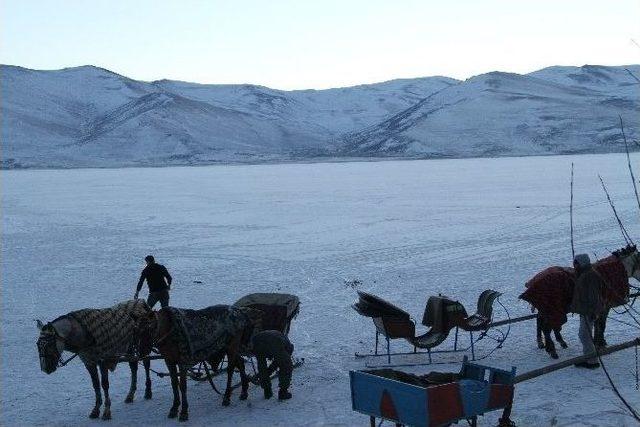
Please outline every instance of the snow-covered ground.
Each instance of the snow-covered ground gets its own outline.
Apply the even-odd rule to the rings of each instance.
[[[263,401],[260,390],[252,386],[249,401],[240,402],[237,391],[227,409],[205,383],[189,382],[190,425],[367,425],[368,417],[351,411],[348,370],[364,368],[364,361],[353,359],[354,352],[373,348],[373,325],[349,308],[357,296],[344,280],[361,279],[361,288],[386,298],[420,318],[427,297],[441,292],[461,300],[470,311],[480,291],[490,287],[505,293],[502,299],[513,316],[529,313],[527,305],[517,299],[527,278],[550,264],[570,264],[568,212],[570,163],[576,162],[575,235],[577,251],[604,256],[623,242],[595,174],[601,173],[632,236],[639,236],[638,213],[623,155],[587,155],[558,157],[192,167],[131,169],[2,171],[2,310],[0,416],[1,425],[104,425],[86,418],[94,400],[90,380],[77,360],[49,376],[40,371],[35,344],[37,333],[33,318],[48,320],[81,307],[104,307],[132,296],[144,256],[151,252],[174,274],[173,305],[194,308],[232,302],[246,293],[276,291],[296,293],[302,300],[301,312],[291,328],[297,356],[306,358],[306,364],[294,373],[291,402]],[[521,426],[556,425],[634,425],[614,396],[601,370],[590,372],[569,368],[517,386],[513,418]],[[165,418],[172,400],[169,379],[154,378],[154,400],[144,401],[140,390],[133,405],[123,404],[129,381],[129,367],[121,365],[111,377],[113,425],[178,423]],[[491,365],[508,368],[515,364],[520,373],[552,362],[546,354],[536,348],[533,322],[513,326],[507,343],[487,360]],[[633,349],[606,357],[605,362],[622,393],[636,408],[640,406],[640,392],[635,389]],[[562,359],[580,354],[576,318],[571,318],[564,331],[571,348],[560,351]],[[610,344],[632,338],[638,330],[611,320],[607,334]],[[419,372],[459,369],[456,363],[415,369]],[[479,355],[494,347],[485,339],[478,344]],[[498,412],[481,419],[481,425],[494,425]],[[394,349],[409,349],[407,342],[392,343]]]

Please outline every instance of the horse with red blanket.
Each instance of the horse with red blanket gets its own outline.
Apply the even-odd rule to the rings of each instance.
[[[550,335],[552,330],[558,342],[563,348],[567,347],[560,333],[562,325],[567,322],[567,315],[570,311],[576,277],[574,268],[553,266],[546,269],[537,274],[525,284],[526,291],[520,295],[520,298],[530,303],[538,312],[537,328],[538,346],[545,349],[553,358],[559,358]],[[594,270],[601,276],[606,285],[603,291],[602,297],[607,308],[605,313],[596,321],[594,341],[598,346],[605,346],[604,331],[606,327],[606,320],[610,309],[627,303],[629,294],[629,287],[628,278],[633,277],[640,281],[640,255],[635,246],[628,246],[615,252],[610,256],[596,262],[593,266]],[[544,333],[544,342],[541,338]]]

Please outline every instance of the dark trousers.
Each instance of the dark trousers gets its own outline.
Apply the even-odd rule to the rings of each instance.
[[[596,346],[604,346],[606,342],[604,335],[605,332],[607,319],[610,309],[606,309],[595,321],[594,326],[594,341]]]
[[[147,299],[147,303],[151,309],[159,301],[162,308],[169,306],[169,293],[167,289],[162,291],[154,292],[150,292]]]
[[[264,390],[271,389],[271,378],[270,380],[271,373],[278,369],[278,374],[279,388],[282,390],[287,390],[290,386],[293,368],[293,364],[290,356],[275,357],[271,366],[267,366],[267,361],[266,357],[256,356],[258,364],[258,371],[261,381],[261,385]]]

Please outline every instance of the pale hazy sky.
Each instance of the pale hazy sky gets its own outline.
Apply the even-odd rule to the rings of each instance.
[[[640,42],[640,0],[452,0],[434,1],[370,0],[276,1],[238,0],[234,1],[90,0],[2,0],[0,4],[0,62],[39,69],[52,69],[89,64],[100,66],[136,79],[151,80],[166,78],[205,83],[254,83],[282,89],[335,87],[407,77],[441,75],[462,78],[494,70],[524,73],[551,65],[573,65],[594,64],[615,65],[640,63],[640,49],[630,39]]]

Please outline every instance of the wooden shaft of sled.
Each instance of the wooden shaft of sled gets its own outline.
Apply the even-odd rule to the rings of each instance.
[[[527,315],[499,321],[494,322],[489,324],[487,328],[497,327],[520,322],[535,319],[537,316],[537,314],[530,314],[532,315]],[[629,298],[634,298],[640,296],[640,291],[638,292],[629,294]]]
[[[488,328],[497,327],[509,324],[511,324],[523,321],[534,319],[537,317],[537,314],[530,314],[532,315],[527,315],[525,316],[508,319],[494,322],[488,325]]]
[[[542,375],[547,374],[566,367],[572,366],[576,363],[584,362],[598,355],[595,352],[590,354],[576,357],[557,363],[517,375],[514,379],[514,383],[518,383],[532,379]],[[601,355],[606,355],[632,347],[636,345],[640,345],[640,338],[636,338],[632,340],[605,348],[598,353]]]

